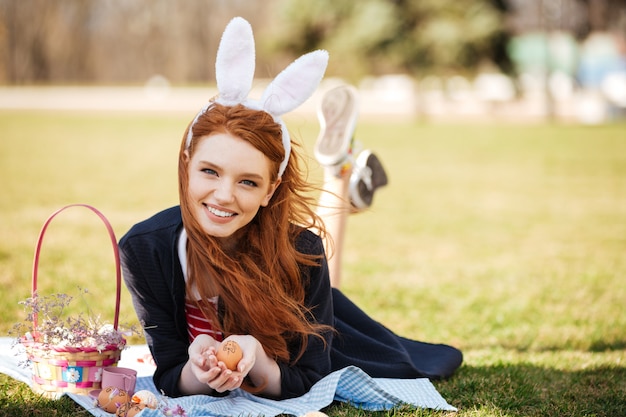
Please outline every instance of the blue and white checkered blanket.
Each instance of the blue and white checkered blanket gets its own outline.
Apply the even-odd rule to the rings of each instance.
[[[188,417],[230,416],[237,415],[272,417],[282,414],[300,416],[310,411],[319,410],[336,401],[348,403],[360,409],[371,411],[382,411],[406,404],[421,408],[454,411],[458,410],[446,402],[428,379],[401,379],[371,378],[357,367],[348,367],[330,374],[315,384],[309,392],[301,397],[279,401],[258,397],[241,390],[235,390],[225,397],[219,398],[201,395],[189,396],[166,400],[169,407],[179,406],[186,411]],[[153,384],[151,374],[152,368],[136,361],[147,350],[145,346],[132,346],[124,351],[118,365],[138,369],[138,377],[135,391],[146,389],[158,394]],[[0,372],[27,383],[31,382],[29,370],[18,366],[19,357],[10,348],[11,338],[0,338]],[[94,399],[88,395],[66,394],[95,417],[110,417],[111,415],[96,407]],[[139,414],[143,417],[164,417],[160,410],[146,410]]]

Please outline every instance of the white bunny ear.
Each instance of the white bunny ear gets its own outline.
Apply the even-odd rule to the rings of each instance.
[[[294,61],[275,78],[265,90],[260,101],[262,108],[267,112],[274,116],[279,116],[294,110],[307,100],[315,91],[322,79],[328,63],[328,52],[324,50],[318,50],[304,55]]]
[[[248,108],[256,110],[262,110],[272,115],[275,121],[281,125],[282,133],[282,138],[285,154],[284,158],[280,165],[278,175],[282,176],[288,163],[291,150],[291,143],[289,133],[285,124],[280,116],[293,110],[299,106],[313,94],[322,79],[328,63],[328,51],[320,50],[303,55],[286,68],[267,86],[260,101],[248,100],[248,95],[252,87],[255,67],[255,45],[251,26],[246,20],[240,17],[236,17],[230,21],[224,31],[218,50],[216,60],[216,79],[219,94],[215,102],[227,106],[241,104]],[[193,136],[193,127],[199,118],[211,106],[210,102],[198,113],[189,127],[185,146],[190,146]]]
[[[216,101],[224,105],[231,106],[245,101],[251,89],[255,68],[255,47],[252,29],[249,23],[241,17],[236,17],[230,21],[223,33],[216,57],[216,80],[219,93],[219,97]]]

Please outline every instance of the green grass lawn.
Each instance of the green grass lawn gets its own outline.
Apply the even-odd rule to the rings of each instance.
[[[343,290],[374,317],[401,334],[424,341],[448,343],[463,349],[466,363],[451,380],[434,382],[448,402],[459,408],[458,416],[626,416],[626,207],[626,124],[590,127],[549,125],[472,125],[450,126],[400,122],[383,124],[361,122],[356,133],[363,146],[375,148],[387,168],[391,183],[377,194],[371,211],[350,217],[344,260]],[[4,305],[0,315],[0,333],[5,336],[23,315],[17,302],[30,296],[33,249],[41,226],[50,213],[68,203],[89,203],[100,209],[112,223],[119,238],[134,223],[163,208],[177,204],[176,166],[179,143],[190,115],[159,115],[17,112],[0,111],[0,291]],[[74,209],[55,218],[45,237],[39,274],[41,291],[73,293],[79,285],[97,297],[89,308],[105,318],[113,316],[114,267],[112,253],[104,227],[93,214]],[[68,400],[48,401],[38,398],[24,385],[0,375],[0,416],[45,415],[67,416],[88,415]],[[439,416],[441,412],[405,409],[369,414],[343,404],[325,410],[330,416]],[[290,127],[310,153],[318,131],[316,120],[293,117]],[[127,292],[123,289],[121,322],[136,320]],[[313,180],[319,179],[319,167],[310,159]]]

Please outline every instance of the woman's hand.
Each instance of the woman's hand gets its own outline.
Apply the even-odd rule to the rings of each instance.
[[[240,388],[245,378],[253,368],[256,361],[256,355],[258,350],[261,346],[257,339],[251,336],[234,335],[225,339],[222,343],[229,341],[234,341],[238,344],[242,351],[242,358],[236,366],[235,370],[228,369],[225,364],[217,359],[217,351],[221,343],[214,344],[213,341],[206,340],[194,341],[189,349],[190,357],[193,366],[194,374],[198,380],[205,383],[214,390],[220,393]]]
[[[244,380],[248,375],[253,385],[261,388],[261,392],[276,396],[280,395],[280,370],[276,362],[267,356],[260,342],[251,335],[230,335],[225,341],[232,340],[236,342],[242,350],[243,355],[235,371],[229,370],[223,362],[217,360],[216,356],[220,343],[209,335],[199,335],[188,348],[189,359],[183,370],[179,383],[181,391],[187,394],[210,393],[209,388],[220,393],[240,388]]]
[[[241,377],[240,385],[244,378],[248,377],[253,386],[259,389],[258,393],[262,393],[271,396],[279,397],[281,391],[280,380],[280,369],[275,360],[267,356],[263,347],[259,341],[254,337],[250,335],[230,335],[225,341],[232,340],[236,342],[242,350],[242,358],[237,365],[237,371],[233,373]],[[224,363],[218,362],[222,365]]]
[[[209,335],[200,335],[193,341],[188,350],[189,356],[188,366],[192,374],[199,383],[209,387],[215,391],[220,393],[238,388],[243,380],[239,372],[234,372],[226,368],[224,363],[217,360],[216,353],[221,343]]]

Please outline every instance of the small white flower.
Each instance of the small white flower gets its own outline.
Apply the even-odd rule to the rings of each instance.
[[[103,368],[98,368],[96,372],[95,373],[94,378],[96,382],[100,382],[102,380]]]
[[[69,367],[66,372],[66,377],[69,383],[70,382],[76,382],[80,380],[81,375],[78,369]]]

